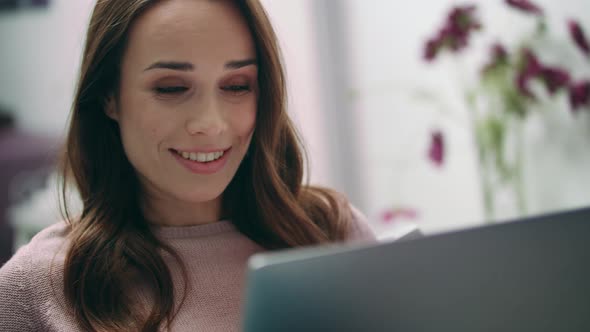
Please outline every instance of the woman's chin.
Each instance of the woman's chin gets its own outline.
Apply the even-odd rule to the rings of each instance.
[[[222,191],[220,192],[216,191],[214,192],[207,192],[185,193],[181,193],[176,195],[180,200],[190,204],[211,203],[210,202],[221,198]]]

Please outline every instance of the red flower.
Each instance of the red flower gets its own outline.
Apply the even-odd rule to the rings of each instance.
[[[590,106],[590,80],[583,81],[571,84],[569,91],[570,100],[570,104],[573,111],[577,111],[581,107],[586,106]]]
[[[445,150],[443,134],[439,131],[436,131],[431,134],[431,141],[429,151],[429,158],[435,165],[440,167],[444,161],[444,154]]]
[[[381,218],[384,223],[391,223],[399,219],[404,219],[413,220],[418,217],[418,213],[415,209],[407,208],[399,207],[401,208],[389,209],[382,213]]]
[[[518,73],[516,79],[516,83],[518,91],[523,95],[533,99],[536,98],[528,88],[528,82],[529,80],[539,76],[542,71],[542,66],[533,52],[529,49],[525,49],[523,53],[523,64],[521,69]]]
[[[424,56],[425,60],[430,61],[434,60],[441,46],[440,40],[436,39],[432,39],[428,41],[427,42],[425,48]]]
[[[456,52],[461,50],[467,46],[470,34],[473,30],[477,30],[481,28],[481,24],[475,17],[476,6],[463,6],[453,8],[448,15],[445,24],[439,31],[436,36],[428,40],[425,46],[424,53],[424,59],[428,61],[434,60],[440,51],[446,48]]]
[[[456,51],[467,46],[469,36],[471,31],[481,29],[481,24],[475,17],[476,6],[470,5],[472,6],[455,7],[449,14],[446,25],[443,30],[452,42],[451,44],[451,48]]]
[[[508,54],[505,48],[500,43],[496,43],[491,46],[490,51],[491,59],[490,63],[485,66],[484,65],[483,71],[484,73],[492,69],[501,64],[504,64],[508,62]]]
[[[525,12],[537,15],[543,15],[543,12],[541,8],[530,1],[526,0],[507,0],[504,2],[510,6]]]
[[[540,78],[544,83],[548,91],[551,95],[555,94],[560,88],[568,88],[570,81],[570,74],[563,69],[556,67],[545,66],[539,61],[534,53],[529,49],[524,49],[523,54],[523,61],[521,69],[517,74],[516,81],[517,88],[521,95],[534,99],[536,98],[528,87],[528,83],[531,79]]]
[[[590,44],[585,36],[584,32],[579,23],[573,20],[568,20],[568,24],[570,35],[575,43],[586,56],[590,56]]]
[[[543,67],[540,74],[548,90],[551,95],[555,94],[559,89],[564,87],[567,88],[570,82],[570,77],[569,73],[564,70],[560,68],[554,67]]]
[[[496,44],[492,45],[491,52],[493,59],[497,61],[505,61],[507,58],[508,54],[505,48],[499,43],[494,43]]]

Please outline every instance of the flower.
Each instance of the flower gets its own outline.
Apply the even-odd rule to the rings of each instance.
[[[418,217],[418,213],[415,209],[400,207],[386,210],[381,214],[381,220],[385,223],[391,223],[399,219],[406,219],[413,220]]]
[[[428,61],[434,60],[440,51],[444,49],[450,49],[455,52],[460,51],[468,45],[469,36],[472,31],[481,29],[481,24],[475,16],[476,6],[460,6],[452,9],[448,15],[445,24],[439,31],[436,36],[428,40],[425,46],[424,53],[424,58]]]
[[[586,106],[590,106],[590,80],[583,81],[571,84],[569,90],[570,104],[573,111],[577,111],[579,107]]]
[[[590,56],[590,43],[586,38],[583,30],[578,22],[574,20],[568,20],[568,24],[570,35],[574,42],[578,47],[586,56]]]
[[[492,45],[490,49],[491,60],[488,64],[484,66],[482,72],[485,73],[495,68],[500,65],[508,63],[508,54],[504,46],[497,42]]]
[[[431,139],[429,151],[428,155],[430,160],[437,166],[441,166],[444,161],[444,151],[445,153],[444,138],[442,132],[436,130],[431,135]]]
[[[446,25],[443,29],[447,36],[449,36],[452,42],[450,47],[455,51],[465,47],[468,43],[468,38],[471,31],[481,29],[481,24],[475,17],[476,6],[470,5],[472,6],[455,7],[450,13]]]
[[[564,69],[557,67],[546,66],[541,63],[533,52],[529,49],[524,49],[521,70],[517,73],[516,82],[517,88],[521,95],[534,99],[536,98],[528,88],[528,81],[535,78],[539,78],[544,82],[547,89],[550,94],[553,95],[561,88],[568,88],[570,81],[570,74]]]
[[[492,47],[491,51],[493,59],[497,62],[503,61],[507,61],[508,54],[505,48],[499,43],[495,43]]]
[[[543,15],[543,12],[541,8],[530,1],[526,0],[507,0],[504,2],[510,6],[519,10],[536,15]]]
[[[430,61],[434,60],[440,48],[441,44],[438,39],[432,39],[427,41],[424,54],[424,58],[428,61]]]
[[[553,95],[561,88],[569,88],[570,77],[569,73],[563,69],[555,67],[550,67],[546,66],[541,69],[540,75],[544,82],[550,94]]]
[[[528,81],[536,77],[540,74],[542,70],[542,66],[538,60],[535,54],[529,49],[523,49],[523,65],[521,66],[521,70],[517,73],[516,80],[517,88],[521,95],[534,99],[536,98],[528,88]]]
[[[469,83],[464,94],[466,104],[473,113],[470,117],[479,165],[481,169],[484,204],[486,215],[490,220],[494,219],[494,213],[499,204],[494,195],[501,192],[504,203],[504,189],[510,189],[513,193],[512,197],[520,213],[526,213],[526,201],[523,174],[524,169],[522,153],[529,143],[527,137],[522,135],[522,129],[531,114],[549,109],[559,108],[563,91],[568,94],[570,110],[577,113],[581,109],[590,111],[590,77],[576,77],[586,71],[578,68],[578,63],[569,60],[565,49],[556,49],[554,54],[559,56],[556,63],[544,63],[543,49],[559,47],[548,30],[552,25],[541,7],[528,0],[504,0],[507,10],[515,9],[536,16],[537,23],[528,36],[511,45],[493,44],[484,67],[480,67],[480,75],[476,84]],[[461,16],[456,9],[451,11],[443,28],[439,30],[438,35],[427,42],[425,55],[431,62],[441,51],[448,50],[457,53],[468,44],[471,31],[480,29],[481,25],[474,18],[475,6],[464,6],[459,8],[468,8]],[[440,167],[444,162],[447,154],[443,134],[436,129],[430,132],[428,156],[430,162]],[[565,45],[572,49],[578,48],[590,59],[590,40],[586,37],[580,23],[571,19],[567,21],[570,37],[576,45]],[[541,83],[541,89],[547,89],[546,98],[538,99],[533,90],[530,81]],[[456,24],[458,16],[473,20],[468,24]],[[390,213],[387,217],[392,220],[396,213]],[[552,121],[549,117],[541,121]]]

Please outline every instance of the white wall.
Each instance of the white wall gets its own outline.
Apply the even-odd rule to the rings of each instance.
[[[52,0],[47,9],[29,9],[12,12],[0,12],[0,97],[0,101],[16,113],[18,122],[23,128],[37,132],[54,135],[63,133],[72,98],[77,70],[79,66],[85,29],[93,0]]]
[[[289,99],[288,104],[289,112],[302,136],[310,158],[310,179],[311,183],[329,186],[335,186],[335,179],[330,171],[333,166],[328,157],[328,147],[326,143],[325,119],[322,115],[322,96],[319,76],[320,70],[317,49],[318,40],[312,14],[313,7],[312,0],[287,1],[281,0],[261,0],[269,15],[278,37],[286,68]]]

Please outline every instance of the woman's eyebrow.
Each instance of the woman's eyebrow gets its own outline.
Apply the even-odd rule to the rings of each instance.
[[[251,59],[239,60],[235,60],[227,62],[224,66],[225,69],[238,69],[246,66],[253,65],[257,65],[257,60],[253,58]]]
[[[158,61],[147,67],[147,68],[143,70],[146,71],[154,69],[167,69],[183,71],[190,71],[194,70],[194,66],[192,63],[188,62],[165,61]]]
[[[188,62],[168,61],[157,61],[146,68],[144,71],[155,69],[167,69],[183,71],[192,71],[196,68],[192,63]],[[237,60],[233,60],[225,63],[224,68],[227,69],[238,69],[246,66],[253,65],[257,65],[257,60],[253,58],[254,59]]]

